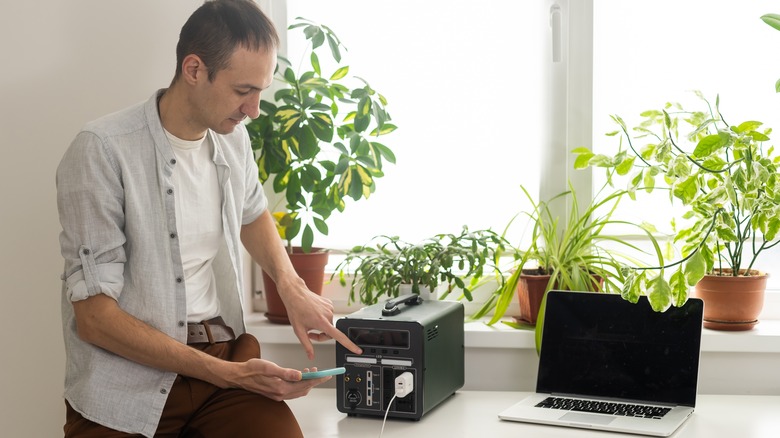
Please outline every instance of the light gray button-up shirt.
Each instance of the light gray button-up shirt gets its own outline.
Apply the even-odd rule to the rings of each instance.
[[[157,107],[157,97],[162,90],[155,93],[148,101],[90,123],[79,133],[65,154],[57,171],[58,208],[62,230],[60,236],[61,252],[65,260],[62,297],[62,319],[66,353],[65,399],[86,418],[120,431],[153,437],[169,392],[176,375],[134,363],[83,341],[77,336],[72,302],[102,293],[114,298],[126,312],[182,342],[186,342],[186,303],[184,275],[176,227],[175,196],[171,175],[176,163],[175,156],[162,128]],[[222,220],[225,239],[213,265],[223,317],[238,335],[245,331],[241,306],[242,292],[240,227],[258,218],[268,205],[258,178],[258,170],[245,128],[240,124],[231,135],[219,135],[209,130],[222,197]]]

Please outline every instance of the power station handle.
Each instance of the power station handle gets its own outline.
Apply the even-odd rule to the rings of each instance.
[[[382,311],[382,316],[391,316],[399,314],[402,310],[399,306],[405,304],[409,306],[422,304],[423,300],[419,295],[415,294],[411,294],[398,297],[390,300],[386,302],[384,309]]]

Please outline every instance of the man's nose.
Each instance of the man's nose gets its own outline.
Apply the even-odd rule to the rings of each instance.
[[[257,118],[260,114],[259,105],[260,99],[260,92],[251,97],[242,105],[241,109],[242,113],[252,119]]]

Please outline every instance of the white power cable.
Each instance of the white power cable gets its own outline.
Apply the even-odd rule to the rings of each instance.
[[[388,414],[393,402],[398,397],[403,398],[410,394],[414,389],[413,380],[413,375],[409,372],[405,372],[395,378],[394,394],[388,404],[384,417],[381,430],[378,438],[382,437]]]
[[[381,438],[382,437],[386,421],[390,408],[391,407],[393,402],[397,396],[397,394],[394,394],[389,403],[386,410],[383,421],[381,430],[380,431],[379,438]]]

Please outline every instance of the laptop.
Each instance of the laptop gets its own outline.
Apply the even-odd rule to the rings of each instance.
[[[696,399],[702,325],[703,301],[690,297],[682,307],[672,307],[661,313],[653,311],[646,297],[642,296],[636,305],[624,300],[620,295],[587,292],[551,291],[547,294],[537,381],[536,393],[499,413],[499,418],[505,420],[594,429],[657,436],[670,436],[693,412]]]

